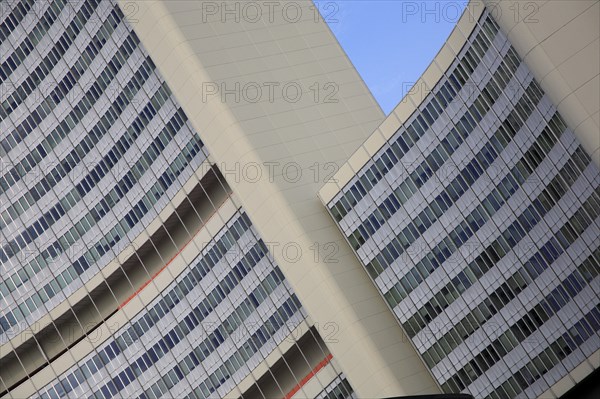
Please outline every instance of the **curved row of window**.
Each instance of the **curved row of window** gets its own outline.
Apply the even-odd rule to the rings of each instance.
[[[428,96],[424,103],[423,109],[415,111],[415,116],[412,123],[404,129],[397,139],[389,144],[390,148],[375,159],[374,164],[359,177],[357,181],[344,190],[345,194],[333,205],[329,207],[333,216],[338,222],[366,195],[367,191],[383,178],[383,175],[407,153],[434,123],[443,111],[454,99],[468,81],[475,68],[483,58],[490,47],[499,29],[492,17],[482,16],[483,21],[480,31],[475,37],[472,47],[467,50],[462,58],[456,65],[453,72],[449,72],[447,81],[434,93]],[[516,66],[520,62],[512,48],[507,55]]]
[[[36,184],[28,189],[22,196],[11,199],[11,203],[0,216],[0,229],[4,228],[15,220],[32,206],[72,171],[91,150],[98,144],[129,105],[134,97],[147,81],[154,71],[155,67],[150,58],[146,57],[137,70],[99,120],[91,129],[87,129],[87,133],[69,154],[54,167]],[[76,116],[80,113],[75,113],[66,118],[49,134],[22,161],[17,164],[16,168],[25,170],[35,167],[47,154],[51,153],[76,126],[81,120]],[[149,123],[143,113],[138,123]],[[102,85],[97,88],[104,92],[105,87],[101,80],[97,80]],[[93,99],[86,94],[86,102]],[[157,97],[155,101],[161,101]]]
[[[468,264],[456,278],[459,289],[470,287],[484,273],[490,269],[531,231],[558,202],[569,188],[570,184],[564,184],[561,180],[569,176],[568,171],[574,168],[574,164],[566,164],[548,186],[504,231],[500,232],[498,238],[486,247],[484,251]],[[425,262],[421,261],[384,294],[389,304],[394,307],[410,294],[421,282],[455,253],[462,244],[486,224],[506,201],[495,201],[492,207],[493,212],[488,216],[485,206],[479,205],[453,232],[452,238],[444,241],[424,258]],[[424,323],[415,321],[419,317],[415,315],[406,325],[409,334],[412,338],[424,326],[416,327]],[[445,299],[438,302],[442,304],[447,302],[444,288],[434,296],[433,302],[439,299]],[[428,314],[426,307],[421,307],[416,314]],[[574,182],[581,173],[579,170],[576,175],[568,177]],[[487,198],[493,198],[493,194],[498,192],[496,188]],[[462,232],[458,239],[457,232]]]
[[[23,266],[15,273],[7,278],[3,278],[0,282],[0,298],[5,297],[30,279],[41,270],[46,267],[51,260],[56,258],[64,249],[58,245],[61,243],[57,243],[44,250],[35,258],[27,264]],[[100,138],[116,120],[118,116],[117,111],[122,110],[126,103],[122,106],[115,103],[115,107],[105,114],[100,123],[93,128],[84,140],[88,143],[87,146],[97,143]],[[67,210],[71,209],[82,200],[79,190],[73,189],[60,199],[60,205]],[[70,163],[62,163],[54,170],[61,172],[52,173],[52,179],[48,181],[45,185],[49,189],[54,186],[56,181],[63,178],[68,171],[74,166]],[[117,156],[108,159],[104,159],[98,163],[97,167],[101,167],[100,172],[104,176],[110,168],[116,164]],[[88,221],[83,217],[75,226],[76,230],[84,232],[83,227],[95,223],[89,212],[86,218],[92,218]],[[133,124],[140,129],[146,125],[148,119],[144,117]],[[44,219],[37,223],[43,223],[48,226],[57,220],[46,221]],[[142,82],[137,80],[131,87],[141,87]],[[139,78],[149,75],[140,71]],[[39,199],[36,196],[30,199],[33,201]],[[115,204],[118,198],[116,197],[112,199]],[[127,94],[121,93],[122,97],[127,97]],[[121,159],[121,153],[118,152],[118,158]],[[13,204],[9,209],[9,212],[13,207],[17,204]],[[30,228],[36,228],[35,222]],[[96,172],[95,176],[100,176],[99,172]],[[100,215],[100,210],[97,210],[97,215]]]
[[[489,141],[483,148],[466,166],[441,193],[414,218],[407,225],[371,262],[367,264],[366,269],[373,278],[377,277],[404,253],[431,226],[440,219],[442,215],[452,207],[471,186],[499,156],[504,147],[501,141]],[[558,135],[540,135],[521,159],[483,201],[465,217],[467,223],[473,227],[472,235],[481,228],[484,224],[519,188],[542,161],[544,152],[541,148],[552,147],[556,142],[563,131],[557,131]],[[423,269],[427,276],[441,265],[450,255],[448,245],[452,248],[458,244],[452,244],[452,238],[457,239],[459,243],[467,241],[459,236],[453,237],[443,241],[418,263],[405,274],[405,279],[400,281],[401,287],[408,286],[408,291],[398,289],[398,294],[403,298],[417,286],[410,283],[413,277],[418,279],[417,285],[424,279],[419,274],[419,270]],[[499,137],[505,129],[499,129],[497,133]],[[512,136],[503,142],[508,143]],[[511,130],[515,134],[519,130]]]
[[[560,364],[566,357],[588,342],[589,342],[598,349],[598,332],[600,329],[600,304],[596,306],[556,340],[549,345],[549,347],[533,358],[493,391],[485,398],[499,399],[510,397],[515,397],[541,378],[556,366]],[[443,389],[451,389],[444,385]]]
[[[457,274],[458,286],[470,287],[482,275],[492,267],[530,232],[558,202],[582,173],[587,164],[578,165],[570,159],[546,187],[518,217],[509,226],[499,233],[499,237],[486,247],[484,251],[468,264],[461,274]],[[499,195],[500,191],[496,188],[476,207],[466,219],[462,222],[437,246],[425,257],[412,268],[389,290],[384,294],[390,306],[394,307],[410,294],[414,289],[446,261],[452,257],[464,243],[478,231],[497,213],[507,200]],[[405,326],[409,336],[413,337],[423,326],[423,322],[419,322],[415,319]],[[517,170],[516,166],[503,180],[500,184],[511,180],[518,182],[513,172]],[[524,180],[510,186],[509,194],[517,191]],[[446,293],[443,288],[432,300],[433,304]],[[429,311],[425,307],[421,307],[415,314],[427,315]],[[485,206],[487,200],[491,204],[489,208]],[[488,200],[496,198],[493,202]],[[442,304],[448,302],[444,300]]]
[[[6,244],[0,251],[0,263],[4,263],[37,238],[48,228],[43,225],[53,225],[52,217],[58,214],[59,219],[65,213],[61,210],[63,206],[59,202],[28,228],[20,234],[15,235],[15,238]],[[137,137],[127,137],[128,130],[115,144],[113,148],[102,160],[102,165],[96,165],[93,171],[80,182],[76,187],[80,197],[85,196],[103,176],[107,174],[109,169],[105,169],[104,167],[108,160],[115,158],[114,166],[118,160],[116,158],[117,154],[123,155],[134,142]],[[144,117],[147,124],[154,115],[158,114],[158,110],[167,100],[169,96],[164,84],[159,93],[155,94],[153,99],[159,102],[156,109],[151,101],[141,113],[138,119]],[[87,154],[82,154],[81,148],[74,148],[63,160],[60,167],[55,168],[55,173],[61,170],[66,173],[65,166],[70,170],[83,161],[83,157]],[[53,174],[44,177],[39,184],[47,192],[51,190],[52,186],[57,184],[61,179],[55,179]],[[79,121],[84,116],[83,111],[87,111],[92,108],[93,104],[88,104],[87,110],[82,110],[76,107],[74,112],[79,112]],[[88,152],[93,148],[89,147]]]
[[[244,344],[227,359],[223,361],[221,366],[209,375],[194,389],[190,395],[201,393],[201,397],[208,397],[230,379],[236,372],[246,366],[249,360],[260,351],[262,347],[272,340],[277,344],[281,342],[298,323],[297,321],[290,323],[294,316],[303,316],[301,312],[301,304],[293,293],[282,305],[274,310],[272,315],[260,325]],[[161,379],[140,395],[139,399],[150,399],[163,397],[176,384],[183,379],[199,365],[205,359],[199,351],[203,345],[209,344],[207,339],[170,370],[162,375]],[[236,328],[244,329],[245,325],[236,324],[239,317],[243,323],[245,315],[236,309],[236,314],[229,317],[226,321],[231,323],[233,335]],[[96,392],[95,399],[109,398],[113,395],[107,396],[104,390],[101,395]],[[249,300],[243,302],[244,306]],[[227,339],[226,335],[223,340]],[[273,276],[274,272],[269,277]]]
[[[25,139],[44,118],[48,115],[76,84],[78,80],[88,68],[92,61],[100,51],[118,25],[120,20],[118,8],[114,8],[111,14],[102,19],[105,23],[100,27],[97,34],[90,39],[90,44],[78,53],[82,54],[61,80],[56,87],[26,119],[18,125],[16,129],[0,141],[0,148],[8,153],[19,143]],[[56,40],[53,48],[33,72],[28,75],[24,82],[9,95],[0,108],[0,118],[4,119],[22,103],[40,84],[60,61],[82,31],[85,38],[89,38],[89,34],[84,28],[84,24],[88,21],[102,0],[91,0],[81,5],[81,10],[73,17],[72,21],[58,40]]]
[[[38,263],[40,270],[46,266],[48,260],[54,258],[65,251],[103,218],[113,206],[123,199],[133,186],[150,167],[160,153],[173,139],[177,133],[185,124],[183,111],[179,110],[173,116],[159,135],[155,139],[128,173],[115,184],[111,191],[98,201],[97,205],[79,218],[78,222],[69,230],[70,235],[65,235],[57,240],[24,267],[22,265],[18,273],[19,278],[14,279],[8,290],[13,291],[12,284],[17,287],[37,273],[28,274],[28,279],[21,278],[22,274],[29,271],[27,266],[32,266],[32,270],[39,268],[32,265]],[[35,237],[39,236],[57,222],[80,202],[85,195],[109,172],[108,165],[114,165],[123,153],[119,149],[125,149],[123,143],[132,143],[130,133],[137,131],[136,136],[142,132],[143,124],[136,124],[137,128],[130,127],[118,143],[122,145],[114,147],[93,172],[84,179],[76,186],[58,203],[49,211],[27,229]],[[163,97],[159,90],[155,96]],[[196,142],[201,146],[200,140],[196,137]],[[9,284],[8,279],[2,282]]]
[[[506,62],[505,65],[512,65],[503,70],[502,64],[487,85],[462,118],[451,128],[449,133],[422,163],[403,181],[399,181],[396,189],[373,211],[371,216],[361,223],[349,236],[356,250],[368,239],[408,201],[444,164],[470,135],[494,104],[515,73],[519,65]],[[532,82],[526,93],[532,95],[536,104],[542,99],[541,91],[535,82]],[[533,110],[531,106],[522,109],[517,107],[512,115],[524,116],[526,120]],[[529,101],[525,96],[519,104],[528,105]],[[488,157],[485,147],[479,152]],[[393,183],[392,188],[397,185]]]
[[[8,37],[12,33],[25,17],[32,8],[32,6],[36,3],[35,0],[23,0],[25,1],[18,2],[8,15],[7,13],[5,18],[0,25],[0,42],[4,42]],[[5,79],[6,76],[0,75],[0,79]]]
[[[158,177],[156,182],[121,220],[90,249],[82,255],[62,272],[55,277],[41,289],[37,291],[27,299],[22,301],[0,318],[0,333],[4,333],[30,314],[57,294],[61,292],[73,281],[95,264],[97,268],[102,267],[97,264],[101,257],[110,251],[136,226],[138,231],[144,227],[138,224],[142,218],[152,210],[159,212],[154,206],[177,180],[179,176],[195,158],[200,153],[204,159],[201,143],[196,135],[173,161],[162,175]],[[69,232],[60,238],[59,242],[81,234],[74,225]],[[154,150],[157,157],[160,151]],[[109,196],[105,196],[104,201],[108,200]],[[35,266],[31,263],[33,269],[35,272]]]
[[[422,356],[430,367],[438,363],[453,350],[475,332],[480,327],[497,313],[520,293],[528,287],[533,281],[553,264],[570,246],[579,236],[573,233],[571,225],[579,220],[584,223],[577,232],[580,234],[592,225],[591,232],[596,227],[594,223],[600,211],[594,211],[593,217],[590,221],[585,215],[585,211],[582,207],[559,232],[541,247],[538,252],[528,260],[499,287],[493,292],[479,305],[469,313],[441,338],[436,341]],[[587,269],[595,260],[593,256],[578,267],[585,279],[593,279],[597,271]],[[590,199],[586,203],[586,209],[594,206],[596,201]]]
[[[16,49],[12,53],[5,55],[5,60],[0,66],[0,79],[6,81],[22,62],[26,59],[48,31],[52,25],[56,20],[67,3],[67,0],[54,0],[49,6],[44,15],[36,19],[36,23],[30,33],[24,38]],[[3,30],[3,35],[6,35],[13,30],[5,32]]]
[[[49,134],[20,161],[16,162],[12,169],[7,172],[0,183],[0,195],[5,192],[24,177],[61,143],[83,120],[94,107],[103,94],[107,94],[107,89],[113,84],[118,84],[116,77],[120,71],[125,70],[124,66],[129,65],[128,60],[137,48],[136,37],[132,32],[122,43],[104,69],[94,80],[93,84],[84,92],[80,101],[75,105],[67,116],[61,118],[62,120],[54,130]],[[83,151],[82,147],[86,141],[82,139],[82,143],[73,149],[70,154],[63,159],[62,163],[78,164],[89,151]],[[147,68],[152,65],[150,72],[155,69],[150,60],[142,67]],[[123,89],[118,91],[123,94]]]
[[[561,171],[531,205],[495,240],[486,247],[484,251],[471,262],[454,278],[444,287],[428,302],[417,310],[414,315],[403,324],[410,336],[415,336],[428,323],[440,314],[458,298],[463,292],[469,288],[495,264],[517,246],[521,239],[543,220],[543,219],[569,189],[569,185],[561,182],[561,178],[567,178],[566,172],[571,164],[561,170]],[[590,197],[575,214],[575,218],[570,220],[576,227],[577,233],[568,235],[575,238],[583,231],[582,224],[586,226],[594,221],[597,210],[600,205],[600,198],[593,192]],[[570,225],[566,224],[564,228],[573,229]]]
[[[490,318],[528,286],[536,278],[551,266],[552,262],[562,255],[585,229],[592,225],[600,209],[600,196],[596,194],[596,198],[591,197],[556,235],[549,240],[502,284],[471,312],[466,315],[428,349],[422,355],[428,365],[433,367],[465,340],[473,334],[477,328]],[[470,278],[465,283],[453,289],[446,288],[447,294],[444,302],[437,301],[439,305],[431,305],[437,308],[445,308],[472,285],[474,280]],[[587,279],[590,274],[594,278],[596,271],[588,270],[594,259],[590,258],[579,267],[581,274]],[[414,330],[420,323],[410,321],[405,328]],[[591,221],[585,214],[583,208],[594,211],[590,215]],[[600,264],[600,259],[596,258],[597,265]],[[576,231],[571,225],[578,226]],[[477,273],[474,277],[479,277],[481,273]],[[599,255],[598,250],[595,255]]]
[[[225,290],[219,288],[215,289],[215,297],[212,302],[209,298],[203,300],[201,304],[191,309],[186,317],[171,328],[169,332],[162,334],[163,337],[135,361],[130,361],[127,367],[110,381],[99,387],[91,397],[108,399],[115,396],[146,370],[156,363],[196,328],[202,328],[201,323],[216,306],[224,300],[234,287],[225,286]],[[254,312],[284,280],[283,276],[276,266],[244,300],[232,311],[231,315],[221,322],[217,328],[213,331],[191,351],[188,357],[195,360],[188,364],[184,358],[180,363],[192,370],[201,363]],[[248,257],[252,267],[267,254],[262,248]],[[160,383],[155,383],[148,391],[154,388]]]
[[[103,177],[110,175],[110,171],[125,154],[143,132],[146,126],[158,112],[150,100],[145,109],[134,122],[142,122],[131,125],[116,143],[114,147],[103,157],[102,162],[98,164],[92,169],[91,173],[86,176],[48,211],[22,233],[4,246],[0,252],[0,263],[4,263],[40,236],[72,209],[100,182]],[[142,155],[135,165],[140,167],[139,171],[134,168],[119,180],[110,193],[103,198],[88,214],[81,218],[81,220],[88,219],[90,223],[97,223],[133,186],[137,181],[150,167],[160,152],[172,141],[179,130],[185,123],[183,112],[179,109],[167,124],[163,130]],[[169,99],[165,90],[166,84],[163,85],[151,99],[158,100],[158,105],[162,106]]]
[[[166,333],[162,333],[160,339],[150,347],[142,350],[146,352],[134,359],[130,359],[132,355],[128,354],[128,365],[118,374],[106,381],[99,388],[97,381],[89,384],[96,391],[89,397],[104,398],[112,398],[138,378],[146,371],[155,365],[160,365],[162,358],[166,355],[179,343],[187,340],[186,336],[197,327],[203,328],[200,324],[204,318],[196,307],[193,312]],[[106,359],[94,357],[79,367],[81,377],[85,379],[90,378],[99,369],[124,351],[114,342],[100,353],[106,353]],[[264,299],[280,284],[278,274],[274,269],[263,281],[263,285],[259,285],[252,293],[253,297]],[[201,363],[207,357],[198,345],[186,358],[195,359],[190,363],[185,359],[180,362],[180,368],[191,370]],[[42,399],[63,397],[67,393],[62,391],[66,386],[71,392],[71,384],[63,380],[62,385],[56,384],[41,395]],[[248,312],[253,313],[256,309],[248,301],[234,311],[233,315],[242,315]],[[216,347],[212,346],[214,335],[210,333],[210,337],[203,342],[203,348],[210,348],[211,353]],[[163,377],[160,382],[168,380]]]
[[[224,233],[220,232],[216,234],[221,237],[208,245],[206,251],[194,259],[184,275],[159,297],[153,305],[148,306],[148,310],[131,321],[129,327],[115,337],[113,342],[101,349],[85,363],[77,367],[72,371],[46,390],[50,393],[53,389],[61,396],[67,394],[82,384],[89,378],[103,368],[118,355],[137,342],[149,331],[154,327],[195,289],[213,268],[250,228],[251,224],[246,214],[242,213],[238,218],[234,217],[224,229]],[[203,320],[212,312],[228,293],[232,291],[266,254],[266,248],[262,241],[257,242],[251,247],[247,247],[241,259],[231,270],[205,297],[194,309],[189,310],[183,319],[189,331],[198,320]],[[210,267],[204,260],[210,259]]]
[[[98,100],[116,78],[118,73],[128,64],[128,60],[138,47],[139,43],[135,33],[130,33],[104,66],[98,77],[94,77],[94,83],[87,88],[78,103],[74,106],[66,117],[61,117],[62,121],[58,125],[50,134],[46,134],[42,142],[33,149],[20,161],[15,164],[0,180],[0,194],[4,193],[25,176],[49,154],[75,128],[94,107]],[[46,117],[60,102],[61,98],[52,99],[48,98],[46,103],[52,103],[52,106],[48,107],[48,112],[40,117]],[[76,163],[81,160],[75,154],[74,159],[70,161]],[[62,87],[66,94],[72,88]]]
[[[556,314],[582,291],[598,274],[598,268],[592,266],[598,257],[590,256],[578,269],[558,284],[556,288],[542,299],[535,307],[525,314],[505,332],[484,348],[471,360],[465,365],[459,369],[449,378],[448,388],[456,386],[462,391],[511,351],[523,342],[547,321]],[[600,256],[600,251],[596,250],[596,255]],[[600,325],[600,318],[595,322]],[[488,309],[493,312],[494,308]]]

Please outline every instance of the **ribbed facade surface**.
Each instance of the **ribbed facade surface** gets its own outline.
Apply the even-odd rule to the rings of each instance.
[[[479,398],[537,397],[600,350],[600,171],[580,145],[575,136],[491,16],[486,10],[470,32],[461,32],[468,38],[451,64],[412,114],[326,206],[404,330],[445,392],[468,392]]]
[[[282,348],[297,347],[305,364],[288,370],[297,383],[312,364],[297,342],[303,336],[312,336],[320,357],[331,356],[315,330],[310,330],[304,309],[243,209],[234,204],[233,195],[202,142],[116,2],[107,0],[24,2],[2,3],[1,30],[1,132],[0,221],[1,239],[0,326],[2,394],[9,397],[24,380],[34,381],[31,397],[48,398],[176,397],[199,398],[243,395],[236,387],[246,379],[255,384],[261,375],[252,372],[268,358],[283,358]],[[183,266],[159,292],[147,293],[148,285],[189,247],[194,247]],[[352,389],[346,380],[332,381],[320,380],[323,397],[352,396]],[[141,292],[150,300],[128,312],[128,305]],[[68,335],[59,326],[71,322],[86,333]],[[61,332],[53,343],[44,334],[46,326],[55,326]],[[110,297],[111,307],[95,293],[105,278],[108,286],[102,293]],[[85,314],[98,315],[99,320],[84,326]],[[204,241],[198,242],[197,234],[203,230]],[[210,221],[212,230],[201,229]],[[282,397],[287,386],[279,386]],[[93,344],[87,348],[81,338]]]
[[[0,257],[3,269],[0,290],[4,306],[0,324],[0,333],[8,338],[35,323],[96,274],[146,228],[206,158],[201,140],[188,123],[185,116],[116,5],[109,1],[92,1],[73,4],[61,0],[54,2],[21,2],[4,17],[2,32],[8,37],[2,41],[2,72],[7,89],[2,94],[2,147],[1,208],[2,245]],[[39,21],[32,22],[32,16],[39,16]]]

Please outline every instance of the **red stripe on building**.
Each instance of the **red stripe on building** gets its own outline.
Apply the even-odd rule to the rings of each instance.
[[[134,298],[149,284],[179,255],[187,246],[191,241],[193,237],[186,242],[183,246],[167,263],[148,280],[134,293],[130,296],[122,303],[119,305],[118,309],[122,308],[129,302]]]
[[[205,222],[201,227],[196,230],[196,231],[191,237],[179,250],[175,255],[171,257],[167,263],[148,280],[134,293],[130,296],[123,302],[119,305],[118,310],[122,309],[124,306],[134,298],[148,285],[165,269],[166,269],[169,264],[182,252],[198,233],[206,224]],[[207,223],[227,200],[230,196],[229,194],[216,209],[206,219]]]
[[[290,399],[313,377],[316,373],[330,362],[332,358],[332,354],[328,354],[320,363],[315,366],[311,372],[307,375],[286,395],[285,395],[284,399]]]

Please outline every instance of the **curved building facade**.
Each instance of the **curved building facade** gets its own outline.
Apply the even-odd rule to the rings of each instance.
[[[329,211],[421,357],[445,392],[466,392],[478,397],[553,397],[563,389],[557,383],[569,386],[599,367],[600,287],[600,170],[592,160],[496,22],[492,10],[468,8],[437,58],[393,113],[335,177],[339,184],[324,188],[320,194]]]

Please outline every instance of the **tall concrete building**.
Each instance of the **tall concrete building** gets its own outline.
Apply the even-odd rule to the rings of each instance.
[[[22,0],[0,2],[1,103],[0,250],[0,397],[124,397],[365,398],[461,391],[489,397],[558,397],[598,367],[600,199],[598,158],[598,2],[535,3],[539,25],[528,25],[525,17],[510,18],[510,6],[470,2],[444,48],[404,100],[387,120],[324,22],[319,4],[307,1],[253,2],[91,0],[83,2]]]

